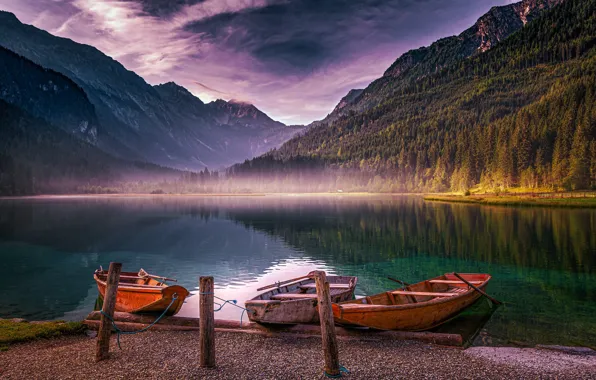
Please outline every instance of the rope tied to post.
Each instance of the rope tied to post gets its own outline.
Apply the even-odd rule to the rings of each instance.
[[[124,331],[119,328],[116,324],[113,318],[108,315],[101,309],[101,314],[109,319],[117,334],[117,344],[120,350],[121,349],[120,340],[120,335],[132,335],[144,332],[148,330],[162,319],[166,314],[169,309],[178,298],[177,293],[174,293],[171,301],[168,306],[157,319],[147,326],[139,330],[133,331]]]
[[[328,378],[340,378],[342,377],[342,373],[350,374],[350,371],[346,368],[344,366],[340,365],[339,368],[340,372],[336,375],[333,375],[329,374],[325,371],[324,370],[324,375]]]
[[[237,300],[233,299],[232,300],[228,300],[215,296],[215,293],[211,292],[207,293],[203,293],[201,292],[198,294],[203,295],[213,295],[213,297],[218,299],[218,300],[222,301],[222,303],[214,302],[215,305],[218,305],[218,308],[213,310],[215,311],[213,312],[217,312],[221,310],[227,304],[229,304],[243,310],[241,314],[240,320],[240,324],[242,327],[242,322],[244,313],[247,312],[251,312],[250,310],[241,306],[237,305]]]

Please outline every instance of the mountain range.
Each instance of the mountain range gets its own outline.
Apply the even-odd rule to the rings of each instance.
[[[206,168],[221,168],[261,154],[278,145],[300,131],[302,127],[288,127],[271,119],[253,105],[220,100],[206,104],[185,89],[173,83],[151,86],[135,73],[126,69],[119,63],[91,46],[76,43],[71,40],[54,36],[45,31],[23,24],[12,13],[0,12],[0,46],[29,61],[63,76],[77,85],[69,88],[82,90],[95,112],[95,116],[84,133],[77,130],[76,134],[86,133],[94,135],[83,137],[86,141],[112,156],[133,161],[142,161],[179,169],[197,171]],[[72,120],[64,124],[47,103],[36,102],[40,88],[27,88],[19,85],[27,79],[28,71],[10,74],[15,79],[10,86],[5,79],[1,84],[2,99],[64,129],[72,129]]]
[[[249,177],[259,190],[264,186],[271,190],[281,183],[295,191],[321,191],[336,190],[409,192],[426,191],[466,191],[473,187],[498,191],[512,187],[563,189],[581,189],[596,187],[596,29],[596,0],[525,0],[518,3],[493,8],[471,27],[459,35],[442,39],[429,46],[407,52],[397,59],[381,77],[362,90],[352,90],[325,119],[311,124],[306,132],[292,139],[276,150],[230,169],[229,174],[239,180]],[[303,178],[312,179],[308,185]]]
[[[57,191],[60,183],[75,183],[77,178],[92,183],[158,175],[171,178],[184,174],[178,171],[225,167],[242,161],[226,171],[230,179],[241,187],[259,191],[324,191],[337,189],[379,191],[432,191],[467,190],[473,187],[500,189],[518,186],[580,189],[596,186],[596,49],[596,0],[526,0],[492,9],[460,35],[441,39],[430,45],[406,52],[365,89],[352,89],[326,118],[306,126],[287,126],[272,119],[249,103],[219,100],[207,104],[174,82],[152,86],[97,49],[61,38],[20,22],[14,15],[0,11],[0,119],[4,144],[0,157],[0,193]]]

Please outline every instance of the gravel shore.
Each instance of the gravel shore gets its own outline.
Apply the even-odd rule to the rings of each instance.
[[[198,367],[199,332],[154,331],[140,334],[122,337],[122,350],[117,349],[114,336],[112,343],[112,358],[96,364],[94,358],[96,339],[83,336],[66,337],[15,345],[5,352],[0,352],[0,378],[7,379],[117,379],[145,378],[156,379],[187,378],[216,379],[324,379],[320,338],[270,337],[240,333],[217,332],[216,340],[217,369],[203,369]],[[577,355],[535,348],[504,348],[479,347],[463,350],[407,341],[366,341],[351,339],[339,339],[340,363],[352,372],[346,375],[345,379],[481,379],[518,379],[523,378],[596,379],[596,355]]]

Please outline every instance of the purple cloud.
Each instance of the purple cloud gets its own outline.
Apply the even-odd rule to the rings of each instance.
[[[0,0],[0,8],[14,13],[25,23],[29,23],[57,35],[95,46],[142,76],[151,84],[175,80],[205,101],[221,98],[251,102],[274,118],[289,124],[306,123],[324,117],[351,88],[362,88],[379,76],[403,52],[432,42],[436,39],[461,32],[492,6],[512,2],[507,0],[385,0],[91,0]]]

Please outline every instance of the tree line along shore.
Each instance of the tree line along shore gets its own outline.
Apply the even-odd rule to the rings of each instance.
[[[459,194],[452,193],[446,194],[425,194],[424,201],[449,202],[479,204],[483,205],[518,206],[560,207],[577,208],[596,208],[596,192],[590,191],[578,191],[576,192],[539,192],[509,193],[500,193],[472,194],[468,192]]]

